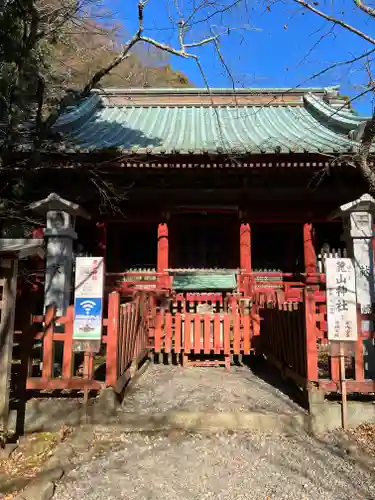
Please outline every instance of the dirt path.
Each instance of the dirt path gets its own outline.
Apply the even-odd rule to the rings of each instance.
[[[90,460],[74,468],[58,485],[55,496],[56,500],[75,500],[80,497],[89,500],[198,500],[209,499],[232,500],[353,500],[373,500],[375,496],[375,485],[373,472],[352,463],[348,457],[342,457],[337,447],[303,435],[285,436],[258,432],[208,435],[173,432],[158,434],[121,433],[111,430],[98,432],[96,438],[97,450]]]
[[[302,409],[283,393],[257,376],[248,367],[232,367],[228,374],[222,367],[216,368],[193,367],[183,368],[178,366],[160,365],[151,365],[147,372],[132,389],[131,393],[124,398],[123,410],[142,414],[164,412],[173,410],[186,411],[249,412],[273,413],[290,415],[303,413]]]
[[[300,428],[291,426],[284,433],[269,429],[266,433],[252,428],[247,432],[186,432],[174,429],[162,432],[125,432],[121,424],[115,429],[97,428],[90,458],[77,465],[59,484],[56,493],[57,500],[71,500],[79,498],[90,500],[201,500],[208,499],[231,500],[347,500],[375,500],[374,472],[363,466],[356,465],[333,443],[326,443],[310,437]],[[132,389],[125,399],[118,415],[139,415],[141,419],[149,414],[163,415],[169,412],[216,412],[217,418],[225,412],[240,415],[253,412],[261,415],[261,419],[268,419],[271,413],[274,422],[292,416],[304,414],[303,410],[289,399],[286,395],[256,376],[247,367],[235,368],[228,374],[221,368],[182,368],[173,366],[153,365]]]

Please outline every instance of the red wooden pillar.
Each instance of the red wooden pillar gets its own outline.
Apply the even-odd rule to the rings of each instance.
[[[165,223],[160,223],[158,226],[157,254],[157,273],[161,273],[165,274],[160,281],[161,286],[167,286],[168,282],[166,271],[169,267],[169,252],[168,229],[168,225]]]
[[[251,273],[251,230],[249,224],[243,223],[240,227],[240,268],[246,273]]]
[[[318,380],[318,358],[317,347],[316,324],[315,309],[316,311],[314,292],[309,289],[305,289],[304,299],[305,301],[305,314],[306,336],[306,374],[307,382],[312,381],[314,382]]]
[[[313,241],[313,228],[311,223],[305,223],[303,228],[304,248],[304,255],[305,273],[309,275],[313,274],[314,276],[317,272],[316,263],[316,255],[314,246]]]
[[[242,223],[240,226],[240,265],[241,273],[248,275],[251,273],[251,230],[250,225],[246,223]],[[250,294],[250,277],[246,275],[243,282],[243,291],[246,297]]]

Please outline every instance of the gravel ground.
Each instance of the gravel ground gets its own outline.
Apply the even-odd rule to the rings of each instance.
[[[347,456],[343,457],[334,445],[321,442],[305,435],[295,436],[283,436],[254,433],[250,434],[221,434],[209,436],[195,434],[185,434],[172,431],[168,434],[126,434],[108,430],[95,438],[103,443],[102,450],[89,460],[76,466],[57,487],[55,496],[57,500],[75,500],[79,498],[87,500],[113,500],[117,499],[138,500],[200,500],[209,499],[232,500],[354,500],[375,500],[374,472],[355,464]]]
[[[283,393],[254,374],[246,367],[232,367],[228,374],[223,367],[192,367],[186,368],[170,365],[152,365],[124,399],[123,410],[142,414],[163,412],[171,410],[190,411],[223,411],[228,412],[251,411],[290,414],[304,411]]]

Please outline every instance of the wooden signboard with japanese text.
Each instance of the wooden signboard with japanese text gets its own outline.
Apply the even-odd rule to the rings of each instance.
[[[357,323],[357,305],[355,275],[355,269],[352,259],[346,258],[326,258],[327,310],[328,334],[328,340],[338,342],[355,342],[358,336]]]

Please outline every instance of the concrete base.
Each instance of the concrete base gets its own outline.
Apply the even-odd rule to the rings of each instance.
[[[124,432],[132,432],[159,431],[175,429],[193,432],[245,431],[267,431],[287,433],[294,433],[298,430],[308,430],[309,426],[309,418],[301,414],[297,415],[278,414],[254,412],[219,412],[193,411],[189,412],[179,411],[172,411],[164,414],[153,414],[141,415],[134,413],[130,413],[122,412],[119,416],[119,424]]]
[[[342,427],[341,404],[337,402],[327,401],[322,400],[319,402],[310,403],[310,429],[315,434],[323,434]],[[375,423],[375,402],[354,402],[348,401],[348,426],[353,428],[365,423]]]
[[[110,425],[120,425],[123,432],[149,432],[176,429],[191,431],[200,431],[217,432],[221,430],[241,431],[256,431],[295,432],[296,429],[309,430],[309,418],[305,413],[289,414],[265,413],[253,411],[234,412],[202,411],[171,411],[163,413],[151,413],[127,412],[122,409],[116,411],[114,407],[103,406],[103,400],[98,399],[86,412],[82,404],[75,400],[57,399],[50,399],[46,400],[30,400],[26,407],[26,416],[24,426],[24,433],[53,431],[60,428],[62,424],[78,427],[83,424]],[[9,430],[15,430],[16,415],[12,413],[9,423]]]

